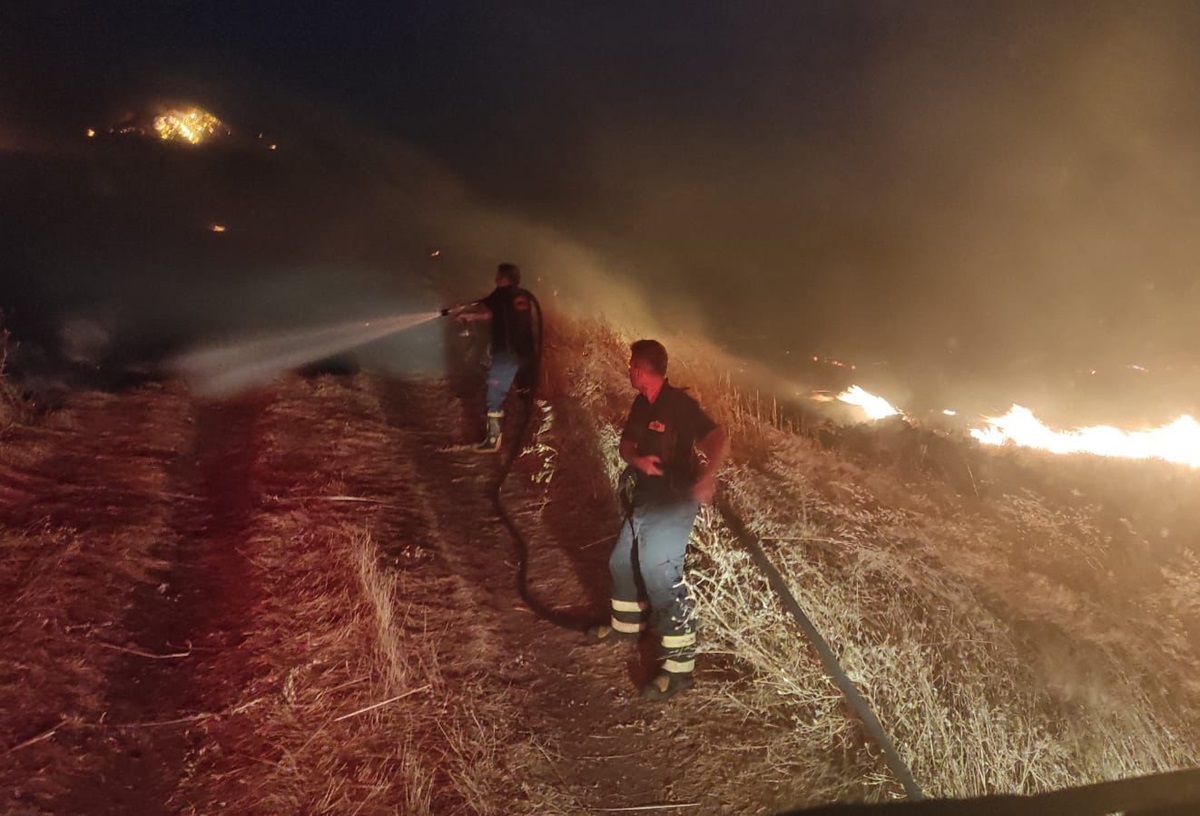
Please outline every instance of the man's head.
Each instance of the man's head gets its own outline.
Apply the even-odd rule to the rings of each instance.
[[[520,286],[521,271],[516,264],[508,263],[500,263],[497,268],[495,280],[496,286],[500,287],[507,286]]]
[[[663,345],[656,340],[644,339],[632,343],[629,365],[630,384],[640,392],[646,395],[649,390],[656,394],[666,376],[668,361],[667,351]]]

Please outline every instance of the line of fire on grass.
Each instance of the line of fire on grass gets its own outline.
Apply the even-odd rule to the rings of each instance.
[[[1000,416],[981,416],[983,426],[967,429],[970,436],[985,445],[1029,447],[1056,454],[1086,454],[1108,457],[1136,459],[1157,459],[1200,468],[1200,424],[1192,416],[1184,415],[1162,426],[1137,430],[1124,430],[1111,426],[1091,426],[1065,430],[1053,429],[1037,418],[1031,409],[1014,403],[1008,412]],[[895,416],[906,418],[906,414],[883,398],[854,385],[834,397],[815,394],[817,401],[835,400],[860,408],[869,420],[873,421]],[[942,412],[949,417],[957,414],[950,408]]]

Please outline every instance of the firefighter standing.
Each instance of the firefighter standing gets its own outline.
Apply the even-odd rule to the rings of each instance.
[[[484,440],[472,449],[482,453],[494,453],[500,451],[505,399],[519,371],[533,363],[535,354],[532,311],[534,302],[533,294],[519,287],[521,272],[517,265],[509,263],[498,264],[495,280],[496,288],[486,297],[474,304],[449,310],[462,322],[491,321],[491,361],[488,373],[486,394],[487,428]]]
[[[589,638],[598,642],[636,640],[649,623],[660,639],[661,672],[642,690],[643,698],[664,700],[692,686],[696,640],[692,601],[683,576],[685,555],[693,524],[700,505],[711,501],[715,491],[715,476],[728,451],[727,435],[684,389],[673,387],[666,379],[668,357],[665,348],[655,340],[639,340],[632,345],[629,366],[630,383],[639,393],[630,409],[618,449],[633,482],[626,516],[609,562],[612,581],[612,610],[610,623],[589,629]]]

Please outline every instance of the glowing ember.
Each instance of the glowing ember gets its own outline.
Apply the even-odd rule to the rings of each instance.
[[[95,130],[91,128],[86,128],[86,136],[89,138],[94,138],[96,134]]]
[[[194,146],[210,138],[227,132],[221,121],[211,114],[199,108],[193,108],[185,110],[170,110],[154,118],[153,126],[158,136],[165,141],[181,141]]]
[[[992,445],[1011,444],[1039,449],[1058,454],[1083,453],[1105,456],[1142,459],[1155,458],[1200,468],[1200,424],[1190,416],[1185,415],[1164,426],[1140,431],[1125,431],[1109,426],[1087,427],[1069,431],[1055,431],[1045,425],[1027,408],[1014,404],[1004,416],[985,418],[988,428],[970,430],[971,435],[982,443]]]
[[[902,413],[883,398],[866,391],[859,386],[855,385],[838,395],[837,399],[842,402],[860,407],[870,419],[876,420],[898,415]]]
[[[223,233],[227,229],[225,225],[219,224],[214,223],[209,226],[209,230],[216,233]]]

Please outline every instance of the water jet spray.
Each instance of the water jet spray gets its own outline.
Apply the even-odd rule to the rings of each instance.
[[[285,372],[371,342],[434,321],[452,310],[444,309],[439,311],[403,314],[365,320],[351,321],[312,329],[289,332],[204,348],[178,356],[168,367],[183,376],[197,393],[212,397],[226,397],[255,386],[265,384]]]

